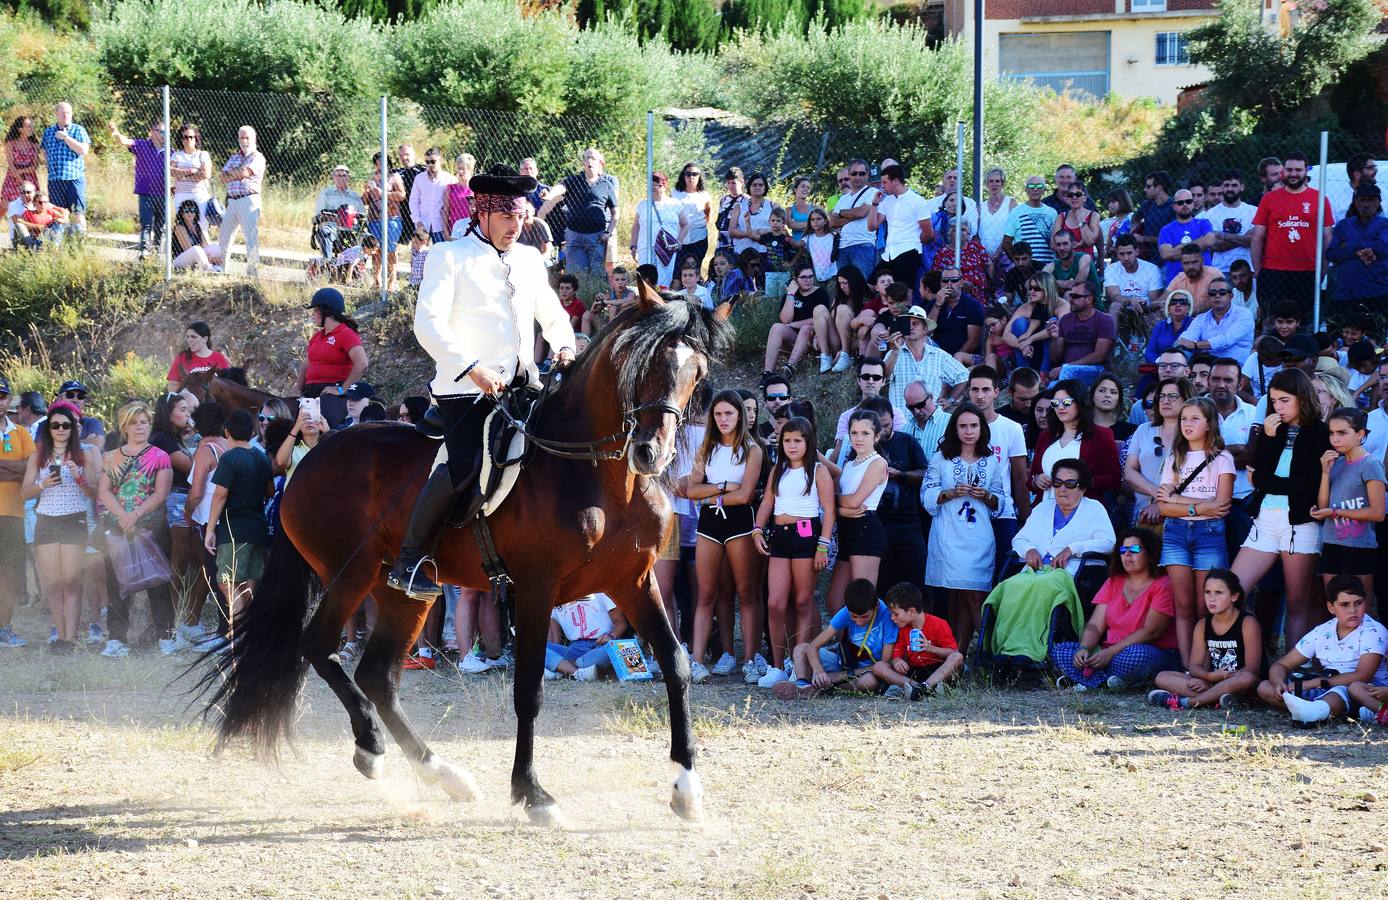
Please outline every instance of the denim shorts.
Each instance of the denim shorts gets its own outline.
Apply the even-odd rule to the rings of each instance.
[[[49,179],[47,183],[50,202],[54,205],[67,209],[73,212],[83,212],[87,207],[86,183],[84,177],[72,180]]]
[[[1194,520],[1175,518],[1167,518],[1165,523],[1160,564],[1164,566],[1173,565],[1183,566],[1202,571],[1228,567],[1228,557],[1225,539],[1225,524],[1223,518],[1215,518]]]
[[[184,528],[189,527],[185,518],[185,507],[188,496],[187,492],[171,492],[166,499],[166,520],[169,527],[174,528]]]

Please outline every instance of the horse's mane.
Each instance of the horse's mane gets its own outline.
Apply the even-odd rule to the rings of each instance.
[[[667,342],[680,341],[711,360],[722,355],[731,344],[732,327],[700,306],[674,296],[662,304],[648,309],[635,305],[621,313],[599,332],[575,364],[565,384],[584,381],[601,357],[612,356],[617,362],[617,392],[623,404],[630,406],[638,402],[636,392],[643,377],[649,372],[658,352]]]

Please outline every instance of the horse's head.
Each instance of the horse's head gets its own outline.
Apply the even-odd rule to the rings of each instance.
[[[714,314],[681,299],[667,301],[637,279],[638,304],[615,320],[609,331],[586,352],[607,354],[616,372],[617,390],[628,438],[627,455],[630,470],[646,477],[660,475],[673,460],[676,453],[676,436],[688,404],[699,382],[708,375],[709,359],[726,349],[732,329],[726,324],[727,305]]]

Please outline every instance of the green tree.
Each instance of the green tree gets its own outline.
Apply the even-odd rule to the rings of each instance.
[[[671,7],[670,21],[665,36],[672,49],[684,51],[713,51],[717,48],[721,27],[720,14],[713,0],[668,0]]]
[[[86,0],[3,0],[0,6],[20,14],[32,13],[59,29],[86,29],[91,23],[91,4]]]

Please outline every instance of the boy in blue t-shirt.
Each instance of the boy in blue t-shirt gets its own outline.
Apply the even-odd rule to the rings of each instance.
[[[860,691],[877,692],[883,684],[871,671],[876,662],[890,662],[894,654],[898,630],[886,605],[876,597],[876,586],[866,578],[849,582],[845,592],[845,606],[832,617],[828,626],[810,642],[797,645],[793,652],[796,681],[776,685],[777,696],[788,699],[807,693],[818,693],[845,681]]]

